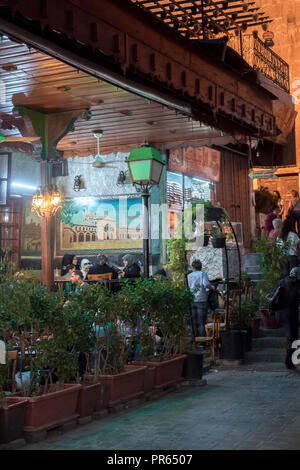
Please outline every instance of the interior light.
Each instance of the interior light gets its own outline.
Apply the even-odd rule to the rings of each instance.
[[[16,187],[27,189],[36,190],[37,188],[37,186],[26,185],[24,184],[13,182],[12,181],[11,186]]]

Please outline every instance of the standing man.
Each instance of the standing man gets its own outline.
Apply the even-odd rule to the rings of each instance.
[[[208,290],[213,288],[210,283],[208,279],[207,273],[202,271],[202,264],[200,260],[194,260],[192,263],[192,272],[187,277],[189,287],[194,296],[194,300],[192,303],[191,312],[192,310],[192,325],[195,338],[196,337],[205,337],[206,335],[205,327],[208,309],[208,305],[207,301],[208,297]]]

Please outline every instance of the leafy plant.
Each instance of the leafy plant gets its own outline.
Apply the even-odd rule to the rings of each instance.
[[[233,306],[230,313],[230,316],[233,328],[246,328],[250,326],[250,321],[256,317],[256,313],[258,309],[258,303],[254,301],[246,300],[241,302],[241,310],[238,304]]]
[[[186,244],[187,240],[184,238],[180,239],[174,238],[173,239],[167,240],[167,244],[169,256],[169,261],[165,268],[171,271],[172,275],[172,280],[176,285],[178,287],[182,288],[186,285],[185,277],[188,268],[188,264],[186,258]]]
[[[151,305],[151,313],[150,315],[153,325],[158,326],[162,336],[163,348],[163,359],[175,354],[182,352],[183,348],[183,342],[188,333],[187,326],[187,316],[186,316],[193,298],[193,296],[189,289],[185,288],[178,289],[177,285],[172,282],[156,282],[154,286],[153,295]]]
[[[261,239],[255,239],[254,244],[255,252],[259,253],[258,262],[261,267],[262,277],[263,280],[259,282],[256,291],[259,296],[260,304],[261,307],[268,305],[275,287],[282,276],[282,270],[287,261],[287,253],[290,243],[286,241],[283,242],[279,245],[276,240],[268,237],[264,235]]]
[[[222,231],[222,225],[221,228],[216,225],[212,225],[211,232],[211,237],[216,239],[217,238],[226,238],[227,236],[227,234]]]
[[[263,188],[255,191],[255,206],[256,212],[261,213],[268,214],[269,212],[270,207],[274,204],[274,196],[266,189],[268,188]]]

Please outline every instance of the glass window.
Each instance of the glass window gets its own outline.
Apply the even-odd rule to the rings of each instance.
[[[0,205],[6,205],[7,203],[8,189],[8,185],[10,173],[10,154],[0,154]]]
[[[168,232],[170,237],[173,237],[181,217],[183,205],[183,175],[181,174],[171,172],[167,172],[167,193],[168,215]]]
[[[168,214],[168,224],[169,236],[173,237],[181,217],[183,207],[194,202],[202,200],[211,200],[211,181],[203,179],[199,177],[192,177],[178,173],[167,171],[167,192]]]
[[[210,181],[206,180],[196,177],[184,176],[184,201],[185,205],[194,202],[201,200],[211,200],[210,193]]]

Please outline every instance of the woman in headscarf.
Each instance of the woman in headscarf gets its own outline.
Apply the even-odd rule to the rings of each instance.
[[[66,267],[69,265],[74,265],[74,266],[76,270],[78,266],[77,264],[77,260],[76,255],[72,254],[65,254],[63,257],[62,261],[61,276],[65,276],[63,275],[67,274],[66,269]]]
[[[134,255],[128,254],[122,258],[125,267],[122,274],[124,278],[139,278],[140,276],[140,267],[136,261]]]
[[[84,258],[85,259],[82,259],[80,267],[81,273],[82,271],[83,279],[84,281],[88,280],[88,273],[91,265],[92,265],[89,260]]]

